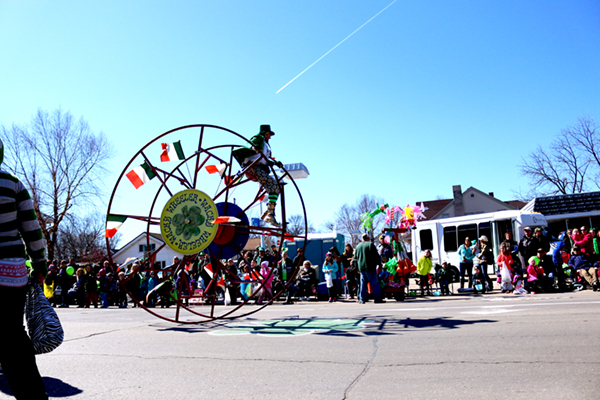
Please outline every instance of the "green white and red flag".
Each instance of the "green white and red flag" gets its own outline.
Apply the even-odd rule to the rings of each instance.
[[[127,218],[126,216],[108,215],[106,224],[106,228],[105,237],[110,238],[112,238],[116,234],[118,230],[123,224]]]
[[[145,183],[154,178],[156,175],[150,166],[145,161],[143,164],[135,168],[126,174],[127,178],[129,179],[136,189],[137,189]]]
[[[161,143],[162,149],[160,157],[161,161],[163,162],[179,160],[184,160],[185,158],[180,141],[172,143]]]
[[[209,174],[218,173],[222,178],[227,166],[227,164],[223,163],[222,164],[216,165],[209,165],[205,167],[205,168]]]

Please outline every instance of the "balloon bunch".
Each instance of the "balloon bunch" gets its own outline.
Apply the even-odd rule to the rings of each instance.
[[[401,222],[400,220],[399,228],[412,228],[416,226],[416,221],[426,218],[423,212],[429,209],[422,204],[421,202],[421,206],[416,206],[407,205],[405,208],[401,209],[402,215]]]
[[[381,205],[381,207],[377,202],[377,208],[371,212],[370,213],[366,212],[362,214],[360,218],[361,220],[361,227],[367,231],[371,229],[374,217],[380,214],[385,212],[385,210],[389,207],[388,204]]]

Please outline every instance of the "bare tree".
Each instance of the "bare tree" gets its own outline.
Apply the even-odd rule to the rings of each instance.
[[[321,224],[321,228],[326,232],[331,232],[335,231],[336,227],[335,222],[331,220],[326,220]]]
[[[86,207],[93,207],[102,194],[101,185],[106,174],[106,166],[112,155],[112,147],[103,133],[94,133],[82,118],[76,121],[70,113],[59,110],[50,113],[39,109],[29,125],[18,126],[14,124],[9,128],[2,125],[1,129],[2,135],[6,140],[6,153],[7,167],[24,181],[30,192],[39,221],[48,247],[48,258],[53,259],[60,227],[67,217]]]
[[[577,124],[562,131],[549,145],[547,150],[541,146],[524,158],[519,166],[521,173],[529,178],[531,190],[526,191],[528,197],[543,195],[579,193],[589,190],[592,184],[599,188],[597,179],[600,175],[600,140],[597,134],[598,128],[592,118],[581,118]],[[594,175],[590,177],[589,171]]]
[[[287,224],[287,232],[292,235],[301,235],[305,233],[314,233],[315,229],[310,221],[306,222],[305,221],[303,216],[299,214],[296,214],[289,217]]]
[[[65,218],[65,223],[61,225],[59,232],[55,249],[55,256],[59,259],[68,259],[72,258],[78,262],[99,262],[107,257],[107,252],[105,238],[105,228],[103,216],[98,213],[94,213],[82,218],[70,215]],[[112,249],[116,247],[120,235],[118,234],[109,239]]]
[[[360,240],[359,236],[357,232],[362,231],[361,215],[372,212],[376,209],[378,204],[383,204],[383,200],[374,196],[363,194],[357,201],[355,205],[345,204],[341,206],[336,215],[336,225],[338,230],[351,239],[352,246],[356,246]],[[381,223],[383,220],[379,214],[374,220],[370,229],[367,233],[372,237],[374,236],[374,232],[378,232],[381,228]]]

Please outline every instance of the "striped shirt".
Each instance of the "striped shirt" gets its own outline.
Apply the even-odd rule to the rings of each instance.
[[[31,259],[33,271],[46,275],[45,246],[42,232],[33,207],[33,203],[27,190],[18,178],[0,169],[0,259]]]

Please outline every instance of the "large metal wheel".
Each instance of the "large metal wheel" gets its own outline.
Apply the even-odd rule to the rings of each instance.
[[[262,304],[256,304],[273,274],[273,267],[267,277],[257,273],[245,274],[232,272],[224,266],[224,259],[239,258],[246,260],[243,249],[250,237],[263,235],[279,246],[280,255],[286,240],[303,239],[306,247],[306,234],[293,236],[286,232],[286,219],[290,214],[287,207],[304,217],[306,233],[306,211],[299,188],[290,177],[285,168],[270,168],[270,172],[282,189],[276,211],[282,226],[257,226],[251,223],[251,214],[260,217],[260,209],[266,193],[258,182],[254,181],[248,169],[242,170],[232,156],[232,150],[249,145],[248,140],[236,132],[217,126],[200,124],[180,127],[163,133],[143,146],[126,165],[115,185],[108,205],[107,222],[118,218],[124,224],[137,224],[146,244],[141,263],[140,275],[159,274],[169,292],[173,307],[150,307],[142,297],[130,290],[133,274],[127,274],[120,285],[137,304],[155,316],[172,322],[192,324],[246,316],[260,310],[282,295],[290,282],[285,283],[277,293],[267,294]],[[225,305],[221,295],[224,281],[228,287],[240,287],[244,285],[251,288],[237,305]],[[200,266],[203,252],[208,255],[211,265],[203,270],[211,275],[210,282],[202,290],[191,278]],[[145,164],[146,171],[155,176],[136,189],[126,175],[140,164]],[[165,143],[179,142],[184,158],[162,163],[160,155]],[[179,262],[165,267],[156,263],[159,254],[176,250],[182,255]],[[108,260],[113,270],[117,269],[107,237]],[[216,217],[235,217],[228,222],[212,223]],[[195,220],[205,229],[200,235],[195,225],[186,225]],[[217,166],[222,171],[212,174],[207,171],[209,166]],[[192,240],[189,245],[180,243],[182,237]],[[157,237],[165,244],[151,246]],[[199,197],[205,209],[199,204]]]

